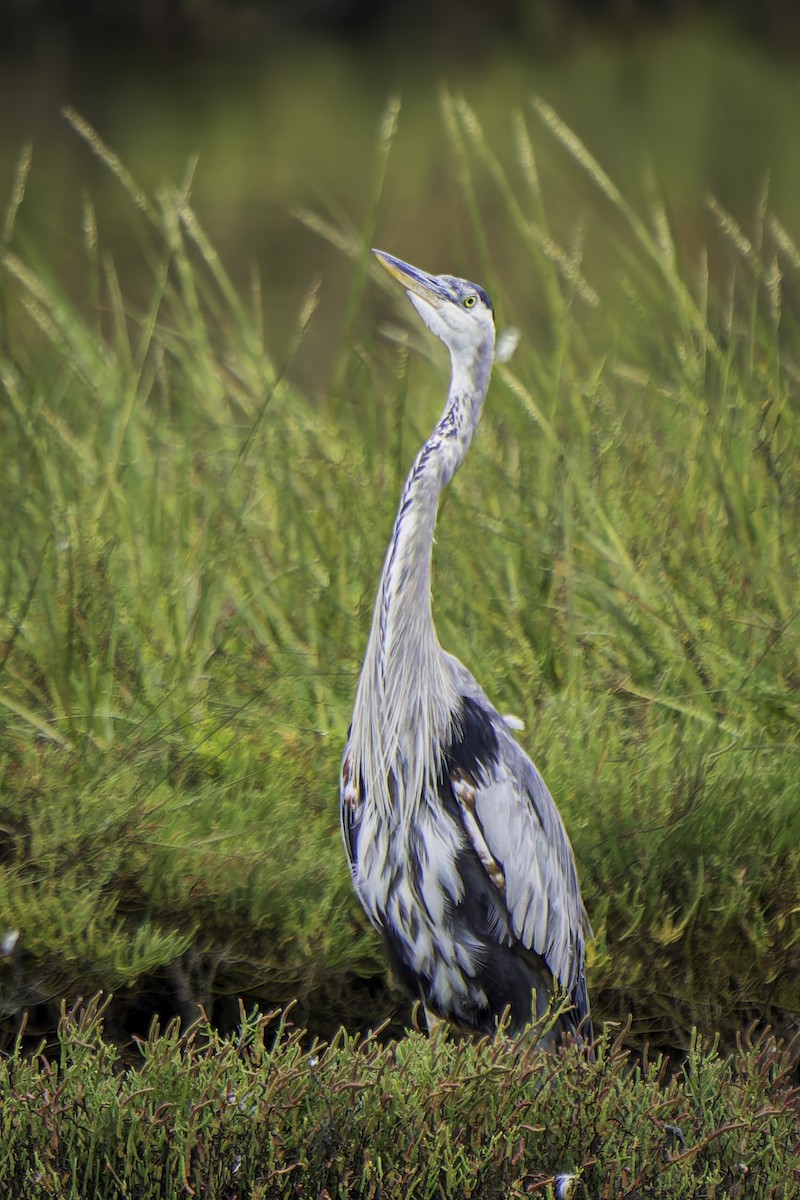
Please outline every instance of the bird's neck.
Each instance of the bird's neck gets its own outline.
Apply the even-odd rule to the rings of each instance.
[[[425,655],[434,646],[438,649],[431,607],[431,565],[434,534],[440,494],[461,464],[469,448],[480,418],[491,371],[491,355],[469,365],[468,370],[454,361],[447,402],[436,426],[418,454],[404,485],[383,568],[372,625],[371,640],[378,639],[385,673],[404,668],[409,655],[413,663],[418,653]]]
[[[447,403],[436,426],[417,456],[405,484],[384,563],[356,705],[358,723],[365,722],[358,736],[371,745],[365,757],[383,776],[372,780],[369,789],[374,797],[385,789],[385,775],[402,771],[406,777],[400,790],[407,803],[416,804],[427,780],[431,783],[440,767],[431,748],[446,741],[452,716],[458,700],[434,626],[431,605],[431,559],[439,496],[466,455],[479,420],[489,380],[492,355],[470,366],[470,370],[453,369]]]

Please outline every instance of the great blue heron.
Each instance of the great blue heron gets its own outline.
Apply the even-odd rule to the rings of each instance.
[[[480,417],[492,369],[495,341],[493,307],[483,288],[450,275],[432,276],[377,249],[378,260],[403,286],[424,323],[449,347],[452,378],[443,414],[415,459],[405,484],[384,563],[341,774],[341,825],[355,890],[371,922],[381,934],[393,973],[425,1004],[426,1014],[481,1033],[491,1033],[507,1008],[513,1033],[545,1012],[555,990],[566,993],[572,1008],[550,1036],[549,1045],[564,1028],[589,1028],[589,1007],[583,967],[588,929],[571,846],[555,804],[539,772],[512,735],[512,722],[500,715],[465,666],[440,647],[432,618],[430,579],[433,538],[439,497],[466,455]]]

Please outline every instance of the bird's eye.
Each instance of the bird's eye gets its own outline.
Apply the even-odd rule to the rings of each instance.
[[[463,300],[463,304],[465,308],[470,308],[474,307],[477,302],[477,297],[474,295],[469,295]]]

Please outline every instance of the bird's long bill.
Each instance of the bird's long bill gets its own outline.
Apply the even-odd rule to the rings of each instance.
[[[404,286],[406,290],[430,302],[434,299],[452,299],[441,281],[435,277],[393,256],[375,248],[373,252],[387,272]]]

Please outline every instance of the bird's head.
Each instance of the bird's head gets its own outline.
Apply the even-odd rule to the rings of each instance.
[[[403,285],[413,305],[431,331],[447,345],[454,360],[472,361],[477,357],[492,357],[495,339],[495,327],[492,303],[484,290],[476,284],[448,275],[431,275],[380,250],[373,251],[385,270]]]

